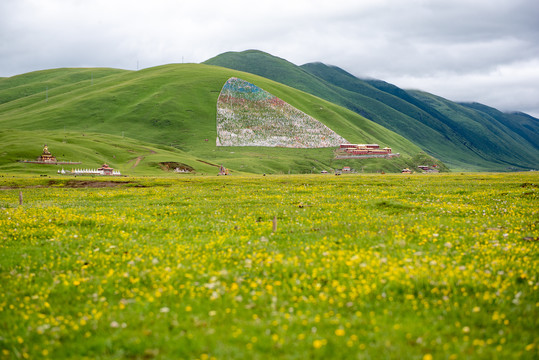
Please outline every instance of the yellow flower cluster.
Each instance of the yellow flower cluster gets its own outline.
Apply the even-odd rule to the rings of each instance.
[[[186,358],[209,359],[238,358],[499,358],[507,356],[534,359],[538,354],[536,331],[539,325],[538,228],[537,198],[539,175],[517,174],[406,176],[341,176],[221,177],[170,179],[133,179],[144,187],[128,185],[111,188],[30,187],[0,190],[0,358]],[[24,191],[25,205],[17,207],[18,191]]]

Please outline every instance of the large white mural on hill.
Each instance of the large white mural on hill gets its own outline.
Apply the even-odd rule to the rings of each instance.
[[[217,103],[217,146],[255,146],[301,148],[314,148],[335,147],[347,142],[345,139],[320,122],[266,91],[244,80],[237,78],[230,78],[224,85],[220,93]]]

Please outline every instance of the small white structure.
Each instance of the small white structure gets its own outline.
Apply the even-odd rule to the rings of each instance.
[[[177,173],[188,173],[192,172],[190,170],[185,168],[181,168],[177,167],[178,168],[175,168],[174,172]]]

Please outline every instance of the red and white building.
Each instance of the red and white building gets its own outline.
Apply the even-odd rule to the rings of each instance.
[[[356,158],[379,157],[394,157],[401,155],[392,153],[392,149],[388,147],[381,149],[378,144],[341,144],[338,149],[336,153],[336,158],[351,158],[358,157]]]

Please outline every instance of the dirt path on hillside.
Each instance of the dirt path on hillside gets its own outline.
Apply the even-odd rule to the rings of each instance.
[[[134,163],[132,167],[133,168],[137,167],[140,162],[146,157],[144,156],[140,156],[136,158]],[[149,151],[149,155],[156,154],[156,152],[152,150],[146,149]]]
[[[196,160],[202,163],[204,163],[208,165],[216,167],[220,167],[220,165],[213,164],[206,161],[205,161],[198,159]]]
[[[135,168],[140,162],[141,161],[144,159],[144,156],[141,156],[137,157],[132,168]]]

